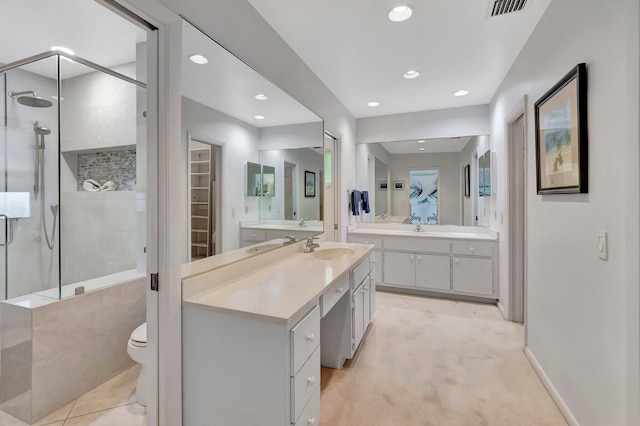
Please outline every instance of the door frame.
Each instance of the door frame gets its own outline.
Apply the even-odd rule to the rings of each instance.
[[[526,207],[527,201],[527,131],[528,127],[527,106],[528,97],[525,95],[521,101],[515,106],[505,120],[505,145],[507,157],[507,198],[508,214],[505,226],[508,246],[508,305],[505,313],[508,320],[526,323],[527,305],[527,249],[526,245],[527,223]],[[523,138],[519,140],[513,136],[514,124],[521,116],[523,120]],[[525,346],[527,339],[527,331],[525,323]]]

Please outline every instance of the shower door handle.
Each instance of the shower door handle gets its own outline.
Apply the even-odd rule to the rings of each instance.
[[[5,246],[7,246],[12,243],[13,239],[13,224],[12,219],[7,216],[3,214],[0,214],[0,219],[4,219],[5,225],[5,241],[4,243],[0,243],[0,247]]]

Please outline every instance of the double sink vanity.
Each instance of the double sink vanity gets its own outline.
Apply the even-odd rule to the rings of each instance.
[[[320,365],[338,369],[355,354],[375,310],[375,291],[373,245],[323,242],[311,252],[304,253],[313,240],[286,244],[281,248],[194,276],[183,278],[183,402],[184,423],[222,425],[240,424],[273,425],[317,425],[320,417]]]

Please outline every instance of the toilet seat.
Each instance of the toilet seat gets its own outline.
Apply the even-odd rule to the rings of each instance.
[[[146,322],[136,328],[132,333],[130,338],[130,342],[133,346],[140,347],[147,347],[147,324]]]

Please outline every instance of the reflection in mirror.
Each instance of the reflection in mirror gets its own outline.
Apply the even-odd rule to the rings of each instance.
[[[473,226],[488,226],[491,194],[491,168],[488,136],[470,136],[464,137],[414,140],[364,144],[357,145],[356,161],[357,189],[369,191],[373,209],[369,214],[361,212],[356,221],[386,223],[412,223]],[[464,166],[469,166],[469,195],[465,196]]]
[[[182,106],[182,127],[185,157],[184,188],[188,188],[188,222],[185,226],[185,261],[225,253],[229,262],[285,245],[291,237],[298,239],[323,232],[322,205],[323,185],[318,185],[315,198],[304,198],[303,171],[310,170],[321,176],[323,172],[322,149],[316,149],[323,144],[323,123],[321,119],[187,22],[183,22]],[[208,62],[204,64],[194,63],[188,58],[194,54],[204,55]]]

